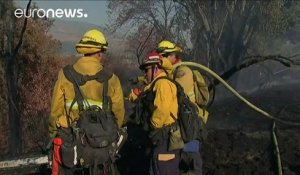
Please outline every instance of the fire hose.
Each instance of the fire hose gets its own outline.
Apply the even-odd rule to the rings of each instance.
[[[268,118],[276,121],[283,124],[294,126],[300,126],[300,123],[288,121],[283,120],[279,118],[277,118],[273,116],[267,112],[261,109],[250,102],[242,96],[225,81],[216,73],[207,67],[201,64],[192,62],[181,62],[174,65],[174,69],[179,66],[184,65],[191,66],[199,68],[204,71],[210,75],[214,78],[221,82],[224,86],[238,98],[242,101],[248,106],[259,113]]]
[[[275,121],[276,121],[283,124],[294,126],[300,126],[300,123],[288,121],[283,120],[279,118],[273,116],[267,112],[261,109],[250,102],[242,96],[225,81],[216,73],[207,67],[201,64],[192,62],[181,62],[174,65],[174,69],[176,69],[176,67],[183,65],[196,67],[207,73],[219,81],[231,92],[239,99],[243,102],[249,107],[254,110],[266,117],[273,120],[274,121],[272,129],[272,138],[275,149],[275,154],[277,161],[277,169],[278,167],[277,173],[280,175],[282,175],[283,174],[282,169],[282,165],[281,161],[279,148],[275,132]]]

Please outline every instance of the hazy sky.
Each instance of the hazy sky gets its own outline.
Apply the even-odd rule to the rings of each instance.
[[[59,1],[55,0],[32,0],[32,4],[33,3],[35,2],[38,6],[38,7],[46,10],[50,8],[55,10],[59,8],[62,9],[76,9],[80,8],[83,9],[83,12],[88,14],[88,18],[78,18],[74,19],[62,18],[60,19],[66,20],[81,21],[103,26],[107,21],[107,17],[106,10],[107,10],[106,5],[107,1],[101,0],[81,0],[83,1],[75,0],[77,1],[71,0],[63,0]],[[26,8],[26,6],[28,2],[27,0],[16,0],[17,4],[19,4],[22,8]]]

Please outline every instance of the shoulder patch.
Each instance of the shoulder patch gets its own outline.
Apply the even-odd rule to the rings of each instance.
[[[184,76],[185,74],[186,73],[182,70],[178,70],[176,73],[175,78],[180,78]]]

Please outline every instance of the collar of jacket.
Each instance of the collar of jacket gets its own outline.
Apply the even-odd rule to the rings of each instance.
[[[144,90],[148,90],[150,88],[152,84],[157,78],[165,76],[166,78],[167,76],[168,75],[164,72],[162,72],[158,74],[151,83],[146,86]]]
[[[84,56],[84,57],[79,58],[75,64],[73,66],[76,71],[82,74],[94,75],[95,74],[99,71],[103,69],[103,66],[101,62],[97,58],[93,57],[88,57]]]

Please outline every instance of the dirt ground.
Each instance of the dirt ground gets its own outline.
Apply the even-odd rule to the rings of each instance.
[[[202,145],[203,165],[204,174],[211,175],[260,175],[277,174],[277,169],[275,151],[271,135],[272,121],[255,112],[242,103],[236,97],[231,97],[218,101],[210,108],[210,116],[206,126],[207,130],[207,136]],[[272,114],[285,120],[296,121],[300,122],[300,94],[298,91],[300,84],[291,86],[278,86],[263,90],[250,94],[244,94],[245,97],[258,106]],[[145,141],[146,135],[141,129],[129,123],[128,128],[129,139],[121,151],[122,157],[118,162],[118,165],[121,175],[147,175],[147,161],[150,159],[146,156],[149,151],[147,142]],[[289,126],[277,123],[276,131],[280,153],[284,175],[300,175],[300,127]],[[0,171],[0,174],[30,174],[37,174],[33,172],[39,171],[39,167],[32,167],[17,171]],[[43,169],[41,174],[48,174]]]
[[[207,136],[202,145],[203,165],[204,174],[211,175],[260,175],[276,174],[278,169],[273,141],[271,136],[272,126],[273,122],[249,108],[233,96],[216,102],[210,109],[210,117],[207,124]],[[250,94],[242,94],[254,104],[275,116],[285,120],[296,121],[300,122],[300,93],[296,92],[300,85],[275,86],[270,89],[266,89]],[[300,175],[300,127],[288,126],[276,122],[276,131],[282,164],[283,172],[286,175]],[[132,137],[129,138],[128,142],[123,151],[123,157],[119,162],[119,166],[122,174],[127,175],[131,174],[146,175],[148,166],[146,166],[147,158],[144,153],[147,152],[147,144],[143,142],[143,139],[135,139],[146,137],[142,130],[133,126],[129,127],[129,133]]]
[[[215,103],[210,110],[211,116],[207,125],[208,132],[208,136],[203,146],[204,170],[206,174],[276,174],[277,167],[274,146],[271,135],[272,121],[255,112],[242,103],[235,97],[232,97]],[[244,96],[256,105],[273,115],[282,119],[292,121],[296,121],[300,122],[300,93],[296,91],[300,86],[295,84],[293,86],[289,85],[272,87],[272,89],[267,89],[251,94],[244,94]],[[276,132],[281,156],[283,171],[285,175],[296,175],[300,174],[300,127],[289,126],[277,123]]]

